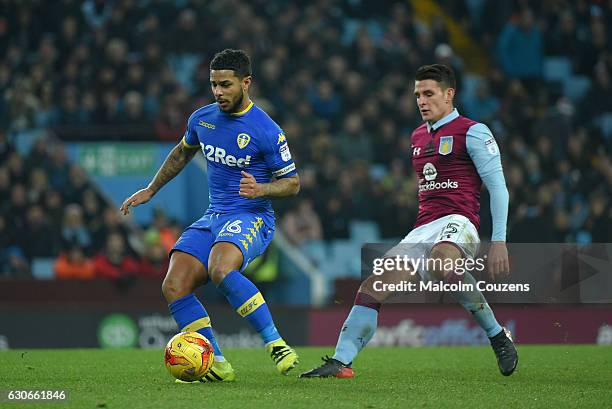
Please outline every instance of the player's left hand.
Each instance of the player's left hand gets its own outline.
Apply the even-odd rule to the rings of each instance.
[[[505,242],[501,241],[493,241],[489,250],[488,257],[488,269],[489,273],[493,279],[497,278],[499,276],[505,276],[509,274],[509,261],[507,248]]]
[[[240,188],[239,192],[240,196],[252,199],[264,196],[263,185],[258,183],[254,177],[254,176],[245,171],[241,171],[242,177],[240,181]]]

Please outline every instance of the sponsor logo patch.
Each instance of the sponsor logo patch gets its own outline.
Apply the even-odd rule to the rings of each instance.
[[[419,192],[434,190],[445,189],[455,189],[459,188],[459,183],[448,179],[443,182],[436,182],[433,180],[419,185]]]
[[[430,181],[434,180],[437,176],[437,171],[434,165],[433,164],[429,162],[424,165],[423,170],[423,175],[425,179],[425,180]]]
[[[201,126],[211,129],[215,129],[216,128],[214,124],[211,124],[206,122],[202,120],[199,120],[198,125]]]
[[[499,152],[497,144],[494,138],[489,138],[489,139],[485,141],[485,145],[488,151],[491,155],[495,155]]]
[[[212,162],[221,163],[228,166],[232,167],[236,166],[240,168],[245,168],[250,165],[251,155],[247,155],[243,158],[238,158],[232,155],[227,155],[226,150],[222,148],[204,144],[200,143],[206,159]]]
[[[279,150],[282,160],[286,162],[290,160],[291,160],[291,154],[287,143],[286,143],[282,145],[281,146]]]

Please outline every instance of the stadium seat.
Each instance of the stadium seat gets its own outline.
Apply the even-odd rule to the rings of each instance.
[[[564,94],[568,96],[572,101],[577,102],[583,97],[588,90],[591,84],[590,78],[580,75],[574,75],[569,78],[563,83],[563,88]]]
[[[344,45],[349,45],[353,42],[359,29],[361,25],[359,21],[355,19],[347,18],[344,21],[343,31],[341,40]]]
[[[461,101],[464,106],[468,103],[466,102],[473,100],[476,94],[477,87],[484,81],[480,75],[470,74],[466,74],[462,80],[462,88],[460,94]]]
[[[30,151],[37,139],[41,138],[45,138],[45,131],[39,129],[35,130],[25,130],[21,131],[14,135],[13,139],[15,144],[16,149],[20,155],[25,157]]]
[[[388,172],[388,170],[386,166],[381,164],[372,164],[370,167],[369,171],[370,177],[374,180],[379,180],[386,176]]]
[[[316,240],[311,240],[305,242],[300,245],[300,250],[318,267],[324,267],[328,259],[327,250],[324,242]]]
[[[572,74],[571,64],[568,58],[564,57],[547,57],[544,61],[543,73],[545,81],[559,81],[563,82],[568,81]]]
[[[336,242],[339,240],[335,240],[327,242],[328,256],[327,260],[324,264],[320,266],[321,270],[324,272],[326,277],[330,279],[346,276],[348,269],[346,265],[346,258],[336,250]]]
[[[592,243],[592,238],[591,233],[585,230],[580,230],[576,235],[576,242],[581,245],[587,245]]]
[[[40,279],[55,279],[54,265],[55,259],[51,258],[35,258],[32,262],[31,267],[32,273],[35,278]]]
[[[192,80],[194,76],[194,73],[200,60],[199,56],[194,54],[179,54],[181,55],[173,54],[168,59],[170,67],[177,79],[181,84],[187,88],[192,87]]]
[[[350,240],[335,240],[330,243],[330,254],[328,263],[329,269],[325,268],[323,269],[328,270],[331,277],[360,277],[361,253],[361,243],[357,243]]]
[[[363,221],[355,220],[350,222],[349,227],[350,237],[351,241],[355,242],[359,244],[370,243],[378,242],[380,238],[380,232],[379,227],[376,222],[370,221]]]
[[[603,133],[606,138],[612,138],[612,112],[602,114],[597,121],[602,130]]]

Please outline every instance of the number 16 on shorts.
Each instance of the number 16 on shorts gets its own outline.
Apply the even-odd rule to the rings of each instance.
[[[233,221],[227,221],[224,225],[220,231],[218,236],[231,235],[235,234],[239,234],[243,231],[242,230],[241,226],[242,220],[237,220]]]

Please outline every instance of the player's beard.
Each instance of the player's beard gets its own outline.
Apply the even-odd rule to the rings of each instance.
[[[229,110],[230,113],[237,113],[240,108],[244,99],[244,90],[241,89],[241,94],[240,96]]]

